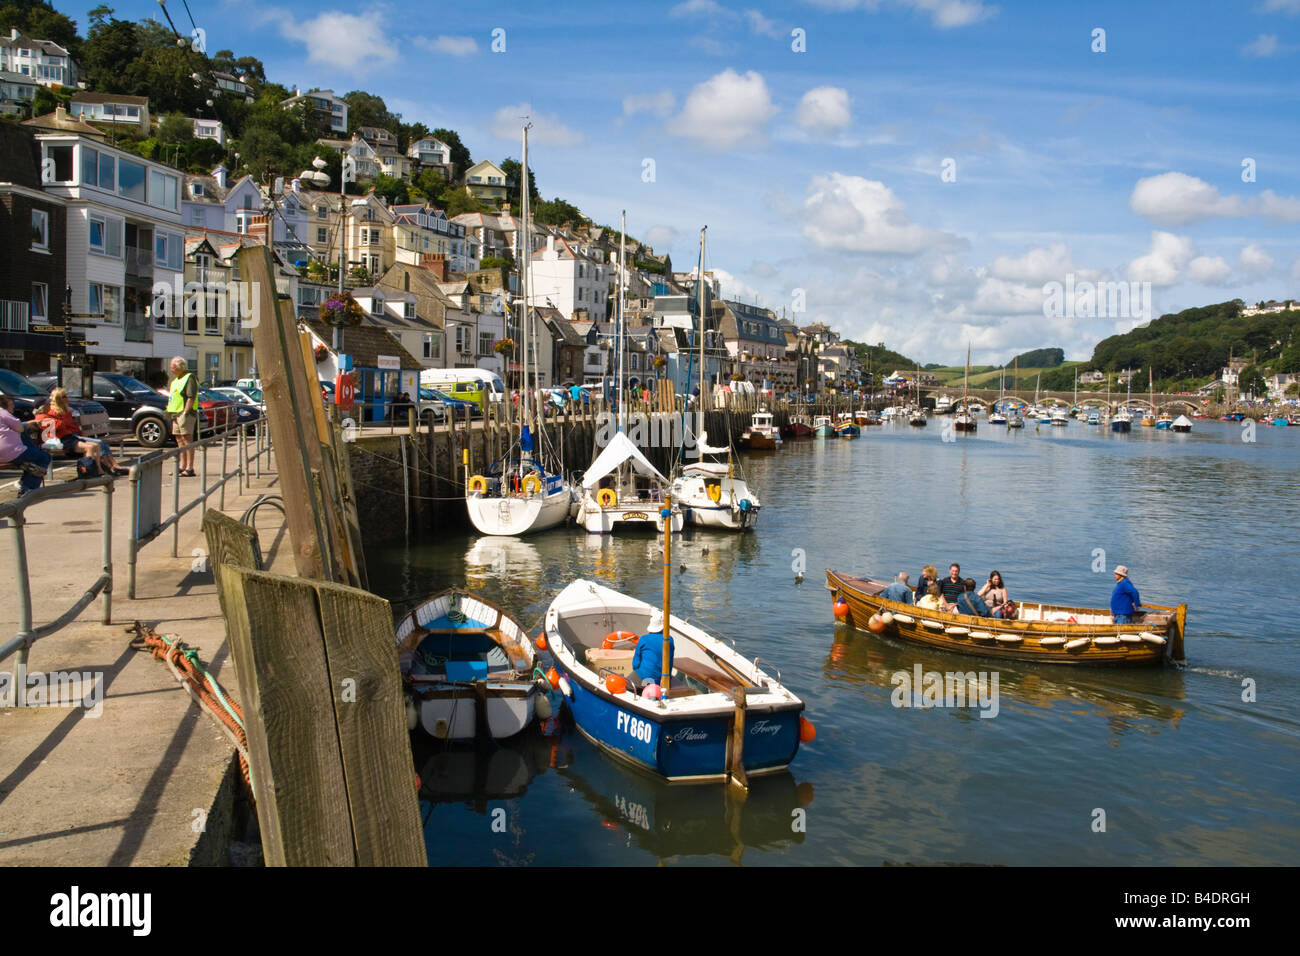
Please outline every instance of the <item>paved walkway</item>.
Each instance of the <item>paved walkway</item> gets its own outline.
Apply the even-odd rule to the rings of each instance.
[[[198,507],[181,521],[178,558],[170,557],[170,530],[144,548],[139,557],[136,601],[126,599],[128,482],[120,478],[113,498],[113,557],[115,577],[111,625],[100,625],[102,603],[98,600],[71,625],[35,644],[28,659],[29,688],[36,672],[91,672],[103,704],[86,708],[81,700],[61,706],[0,707],[0,865],[178,865],[228,862],[217,858],[222,826],[229,826],[233,747],[211,719],[201,712],[163,664],[147,652],[130,650],[127,628],[138,619],[199,649],[201,658],[237,700],[240,688],[231,665],[211,572],[192,570],[194,549],[205,548]],[[26,534],[35,623],[40,626],[71,606],[100,571],[102,491],[96,490],[37,505],[28,511]],[[0,529],[0,642],[17,633],[16,572],[9,529]],[[257,525],[267,566],[282,573],[295,573],[280,512],[265,507],[258,512]],[[278,493],[274,474],[257,480],[238,498],[234,480],[228,486],[225,511],[238,518],[260,493]],[[170,465],[163,480],[164,513],[171,511]],[[199,479],[181,479],[182,496],[196,494]],[[16,671],[17,654],[0,663],[0,676]],[[14,491],[0,488],[0,500],[11,500]]]

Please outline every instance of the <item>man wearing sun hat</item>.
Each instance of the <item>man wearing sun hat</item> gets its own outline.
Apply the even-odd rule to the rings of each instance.
[[[653,686],[657,692],[663,671],[662,653],[664,640],[664,622],[662,610],[656,608],[651,611],[647,632],[640,637],[633,658],[632,667],[636,676],[648,686]],[[669,660],[667,666],[671,669],[675,648],[670,635],[668,645]]]
[[[1111,596],[1110,606],[1116,624],[1128,624],[1135,623],[1135,617],[1140,611],[1140,599],[1138,591],[1129,578],[1128,568],[1123,565],[1117,565],[1113,572],[1116,580],[1116,584]]]

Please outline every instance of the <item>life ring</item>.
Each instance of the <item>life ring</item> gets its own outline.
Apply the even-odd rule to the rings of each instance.
[[[539,492],[542,488],[541,480],[534,474],[529,474],[524,479],[522,483],[522,489],[524,493],[530,495]]]
[[[598,491],[596,497],[597,502],[602,507],[613,507],[617,502],[617,494],[612,488],[605,488]]]
[[[486,478],[480,475],[473,475],[470,479],[467,485],[467,490],[472,493],[475,492],[486,492],[488,488],[488,482]]]
[[[639,635],[632,632],[622,630],[611,632],[604,637],[601,648],[607,650],[616,648],[620,644],[627,644],[636,645],[639,640]]]
[[[715,503],[719,503],[721,498],[721,488],[720,483],[710,483],[706,485],[706,491],[709,499]]]

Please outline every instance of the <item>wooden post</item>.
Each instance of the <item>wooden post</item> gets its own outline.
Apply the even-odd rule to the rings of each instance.
[[[661,700],[667,697],[670,681],[670,634],[671,548],[672,528],[671,495],[665,494],[661,515],[666,514],[664,518],[664,567],[663,578],[664,586],[663,609],[663,634],[661,654]]]
[[[247,728],[252,776],[258,783],[257,810],[267,865],[425,865],[425,854],[417,800],[412,777],[391,607],[378,597],[354,588],[243,569],[226,564],[221,582],[232,656],[238,673]]]
[[[747,689],[743,686],[738,686],[733,690],[734,712],[733,724],[730,731],[728,745],[728,761],[729,783],[739,786],[744,790],[748,789],[747,777],[743,765],[743,748],[746,729],[745,722],[747,703]]]

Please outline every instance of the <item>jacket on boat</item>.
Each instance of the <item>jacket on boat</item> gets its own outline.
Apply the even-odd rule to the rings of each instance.
[[[1113,615],[1131,615],[1138,612],[1140,605],[1139,593],[1128,577],[1124,577],[1116,584],[1112,593],[1110,605]]]
[[[958,613],[975,616],[989,617],[992,611],[982,597],[976,591],[965,591],[955,602],[958,608]]]
[[[662,632],[653,632],[642,635],[637,644],[632,663],[634,672],[644,681],[657,684],[661,681],[663,672],[662,659],[662,648],[664,636]],[[676,648],[670,635],[669,638],[669,670],[671,670]]]
[[[909,604],[913,603],[912,589],[898,580],[885,587],[881,594],[884,598],[898,602]]]

